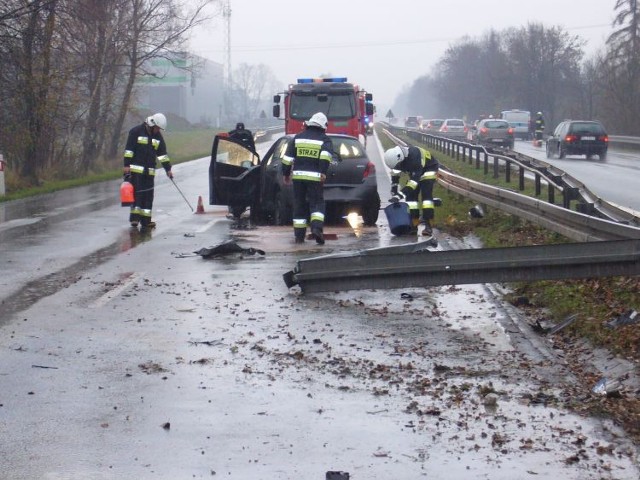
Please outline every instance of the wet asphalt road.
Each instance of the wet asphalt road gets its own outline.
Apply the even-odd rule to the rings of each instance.
[[[328,470],[347,471],[354,479],[477,478],[637,479],[637,451],[614,426],[573,415],[561,408],[561,384],[573,382],[554,353],[518,322],[517,312],[495,300],[493,287],[480,285],[302,295],[285,287],[281,275],[305,256],[395,244],[381,216],[378,226],[355,234],[348,226],[330,226],[325,230],[338,236],[323,247],[310,243],[294,246],[289,227],[240,228],[225,217],[225,208],[205,206],[206,214],[194,215],[167,178],[158,177],[154,215],[159,227],[146,236],[128,229],[126,210],[116,205],[117,182],[95,186],[64,201],[54,194],[21,216],[5,210],[0,236],[0,479],[176,479],[221,477],[243,479],[323,479]],[[195,207],[199,195],[206,200],[208,160],[176,166],[176,181]],[[261,248],[267,255],[238,255],[206,260],[191,253],[232,238],[245,247]],[[457,247],[454,240],[440,236],[441,248]]]

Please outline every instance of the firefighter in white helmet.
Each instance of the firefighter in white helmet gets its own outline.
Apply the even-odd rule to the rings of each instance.
[[[424,223],[423,236],[432,236],[432,221],[434,217],[434,209],[433,188],[436,181],[439,164],[436,158],[427,150],[419,147],[411,146],[406,147],[396,146],[385,151],[384,156],[385,163],[391,170],[391,190],[392,196],[390,202],[404,201],[408,204],[413,224],[412,234],[417,233],[417,228],[420,223]],[[399,184],[400,176],[404,173],[409,176],[405,185],[400,189]],[[422,212],[422,221],[420,217],[420,208]]]
[[[304,243],[307,226],[310,226],[312,234],[317,244],[324,244],[324,237],[323,228],[325,215],[324,186],[327,171],[334,155],[331,139],[325,134],[328,124],[327,116],[323,112],[318,112],[305,122],[305,130],[297,134],[289,144],[282,160],[282,172],[285,184],[293,183],[293,223],[295,243]]]
[[[134,188],[134,203],[131,207],[129,218],[131,226],[137,228],[139,224],[142,229],[154,228],[156,223],[152,221],[152,210],[154,195],[154,180],[158,160],[169,178],[173,178],[170,159],[167,153],[166,144],[161,132],[166,129],[167,123],[165,115],[161,113],[156,113],[146,118],[143,123],[132,128],[129,132],[124,155],[124,175],[132,184]]]

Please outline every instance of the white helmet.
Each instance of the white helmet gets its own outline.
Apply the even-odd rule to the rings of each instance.
[[[165,115],[161,113],[157,113],[146,118],[145,122],[149,127],[158,126],[162,130],[166,130],[167,122]]]
[[[321,129],[326,130],[328,125],[328,120],[325,114],[321,112],[317,112],[309,120],[304,123],[308,126],[313,126],[323,128]]]
[[[404,160],[405,156],[403,149],[399,146],[396,146],[389,149],[384,152],[384,160],[386,165],[391,169],[395,169],[400,162]]]

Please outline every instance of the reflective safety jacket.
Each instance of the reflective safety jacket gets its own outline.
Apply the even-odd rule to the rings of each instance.
[[[427,181],[435,181],[439,167],[439,164],[436,158],[431,156],[430,152],[420,147],[410,146],[406,158],[397,164],[395,169],[391,170],[391,177],[392,189],[397,190],[400,174],[405,173],[409,175],[409,179],[401,191],[405,196],[409,193],[415,192],[418,187],[420,182]]]
[[[124,167],[130,167],[131,174],[142,174],[154,176],[157,163],[159,160],[166,172],[171,170],[171,165],[164,139],[160,131],[156,135],[152,135],[144,123],[131,129],[129,132],[124,155]]]
[[[538,132],[543,132],[545,127],[545,124],[544,119],[542,116],[538,116],[535,121],[535,131]]]
[[[287,149],[282,159],[282,172],[285,177],[291,175],[292,180],[321,181],[321,175],[326,173],[329,167],[333,157],[333,146],[331,140],[322,128],[316,127],[308,127],[302,132],[298,133],[288,145]]]

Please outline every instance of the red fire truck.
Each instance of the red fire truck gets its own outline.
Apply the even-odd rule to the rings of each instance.
[[[367,133],[367,124],[373,121],[374,106],[372,102],[372,94],[368,93],[357,85],[348,82],[346,77],[334,78],[304,78],[298,79],[296,84],[291,84],[284,94],[284,110],[285,134],[296,134],[303,130],[305,121],[309,119],[314,113],[321,112],[325,113],[328,119],[327,133],[336,133],[350,135],[360,139],[364,144]],[[281,94],[275,94],[274,99],[273,116],[281,118]]]

